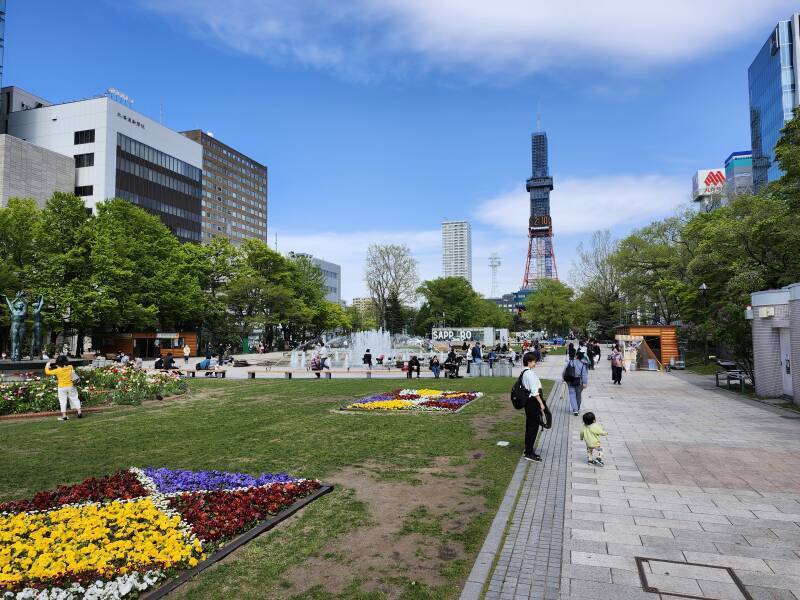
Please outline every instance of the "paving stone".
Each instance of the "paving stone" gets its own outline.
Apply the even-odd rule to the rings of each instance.
[[[601,582],[608,583],[612,583],[611,569],[603,566],[594,566],[583,564],[567,564],[563,566],[562,575],[571,579],[577,579]]]
[[[574,579],[570,581],[570,597],[580,598],[584,600],[654,600],[654,596],[643,591],[641,587],[637,588],[632,586],[585,581]]]
[[[627,375],[623,387],[611,386],[605,363],[590,373],[590,384],[584,395],[584,410],[593,410],[609,435],[604,441],[607,467],[597,469],[585,463],[585,449],[579,439],[580,421],[571,416],[562,397],[551,405],[555,424],[542,437],[543,463],[531,465],[488,587],[487,599],[525,598],[572,600],[657,600],[659,595],[643,592],[636,570],[634,556],[731,567],[742,580],[755,600],[800,600],[800,470],[793,468],[800,456],[800,424],[732,394],[705,388],[707,379],[693,375],[638,372]],[[662,590],[661,600],[678,593],[725,600],[740,600],[738,589],[725,579],[727,571],[676,565],[651,575]],[[562,360],[539,365],[540,376],[559,379]]]

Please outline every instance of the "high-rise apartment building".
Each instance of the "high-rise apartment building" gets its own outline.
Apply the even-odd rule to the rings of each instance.
[[[442,223],[442,272],[444,277],[462,277],[472,283],[472,260],[471,227],[468,221],[448,221]]]
[[[775,147],[784,123],[792,118],[794,108],[800,104],[800,86],[798,81],[800,64],[800,13],[795,13],[789,20],[781,21],[777,24],[748,69],[749,96],[753,179],[754,191],[758,191],[765,185],[780,178],[783,173],[775,159]]]
[[[267,242],[268,173],[267,167],[216,139],[212,134],[199,130],[183,131],[185,136],[201,144],[203,149],[202,241],[206,242],[217,236],[226,237],[237,246],[247,239],[254,238]]]
[[[99,202],[116,197],[125,199],[156,215],[180,240],[199,242],[201,238],[201,209],[203,150],[200,144],[150,119],[112,98],[104,96],[90,99],[37,107],[8,114],[8,133],[36,145],[74,159],[74,193],[84,199],[88,208],[93,209]]]

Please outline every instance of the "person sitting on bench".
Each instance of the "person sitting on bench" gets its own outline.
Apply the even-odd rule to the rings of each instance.
[[[445,362],[444,367],[446,371],[446,378],[459,378],[459,367],[462,359],[456,355],[455,351],[451,348],[450,352],[448,354]]]
[[[412,355],[408,363],[407,374],[407,378],[411,379],[414,371],[417,373],[417,378],[420,378],[420,362],[416,355]]]

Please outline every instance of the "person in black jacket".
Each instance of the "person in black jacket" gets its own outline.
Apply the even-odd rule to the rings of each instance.
[[[370,349],[367,349],[364,355],[362,360],[363,364],[367,365],[368,369],[371,370],[372,368],[372,355],[370,351]]]
[[[414,354],[410,359],[408,363],[407,378],[412,379],[412,374],[415,370],[419,379],[420,375],[420,362],[418,358]]]

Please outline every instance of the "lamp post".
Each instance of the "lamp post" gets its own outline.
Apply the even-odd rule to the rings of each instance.
[[[705,283],[702,283],[698,289],[700,293],[705,314],[707,322],[707,309],[708,301],[707,297],[708,287]],[[708,365],[708,332],[704,329],[704,365]]]

